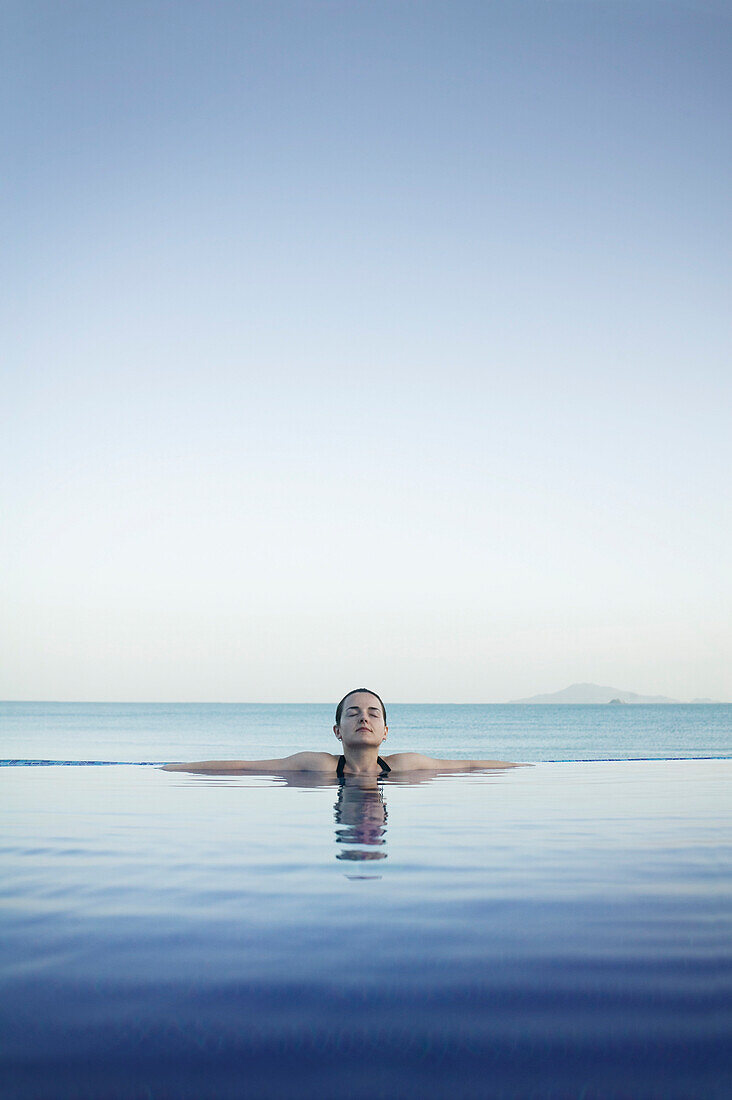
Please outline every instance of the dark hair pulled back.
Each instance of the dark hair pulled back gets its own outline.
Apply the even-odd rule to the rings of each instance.
[[[374,696],[380,703],[385,724],[386,724],[386,711],[384,703],[378,694],[370,689],[366,688],[359,688],[351,690],[341,699],[336,708],[336,725],[340,725],[341,716],[346,699],[354,694],[363,692]]]

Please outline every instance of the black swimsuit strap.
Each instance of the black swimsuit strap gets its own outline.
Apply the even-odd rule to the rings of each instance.
[[[341,755],[338,760],[336,773],[337,777],[342,778],[344,777],[345,760],[345,756]],[[388,764],[380,757],[377,758],[377,763],[381,766],[382,772],[380,777],[382,777],[390,772],[391,770]]]

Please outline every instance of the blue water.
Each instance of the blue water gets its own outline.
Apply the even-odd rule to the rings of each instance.
[[[524,759],[587,755],[728,756],[724,759],[660,759],[550,763],[510,771],[339,785],[314,778],[188,775],[122,763],[105,767],[4,767],[0,773],[0,1095],[6,1100],[224,1100],[232,1098],[425,1097],[727,1100],[732,1078],[732,810],[728,707],[397,708],[390,711],[392,750],[417,747],[450,755],[462,731],[462,751]],[[329,708],[189,707],[17,704],[2,707],[4,759],[160,759],[258,755],[304,747],[329,747]]]
[[[270,758],[304,749],[335,751],[336,742],[331,731],[334,719],[332,705],[48,703],[0,703],[1,757],[15,759],[146,761],[224,758]],[[732,756],[732,705],[646,705],[606,706],[560,705],[398,705],[388,706],[389,751],[420,751],[440,756],[528,761]]]

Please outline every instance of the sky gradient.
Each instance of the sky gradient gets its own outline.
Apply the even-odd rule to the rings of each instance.
[[[363,682],[393,701],[499,702],[588,680],[648,694],[732,700],[732,543],[730,393],[730,90],[732,17],[726,4],[661,2],[260,2],[22,2],[0,7],[3,171],[2,330],[0,698],[324,702]]]

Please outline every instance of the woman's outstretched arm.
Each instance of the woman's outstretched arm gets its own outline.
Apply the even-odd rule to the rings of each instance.
[[[520,763],[492,760],[472,760],[442,759],[432,758],[419,753],[410,753],[406,752],[392,755],[387,758],[392,770],[400,771],[424,771],[457,772],[486,769],[500,769],[526,766]]]
[[[244,760],[204,761],[185,763],[170,763],[163,765],[162,770],[212,774],[227,773],[251,773],[268,774],[292,771],[330,772],[335,770],[335,764],[331,754],[320,752],[300,752],[284,758],[248,761]]]

